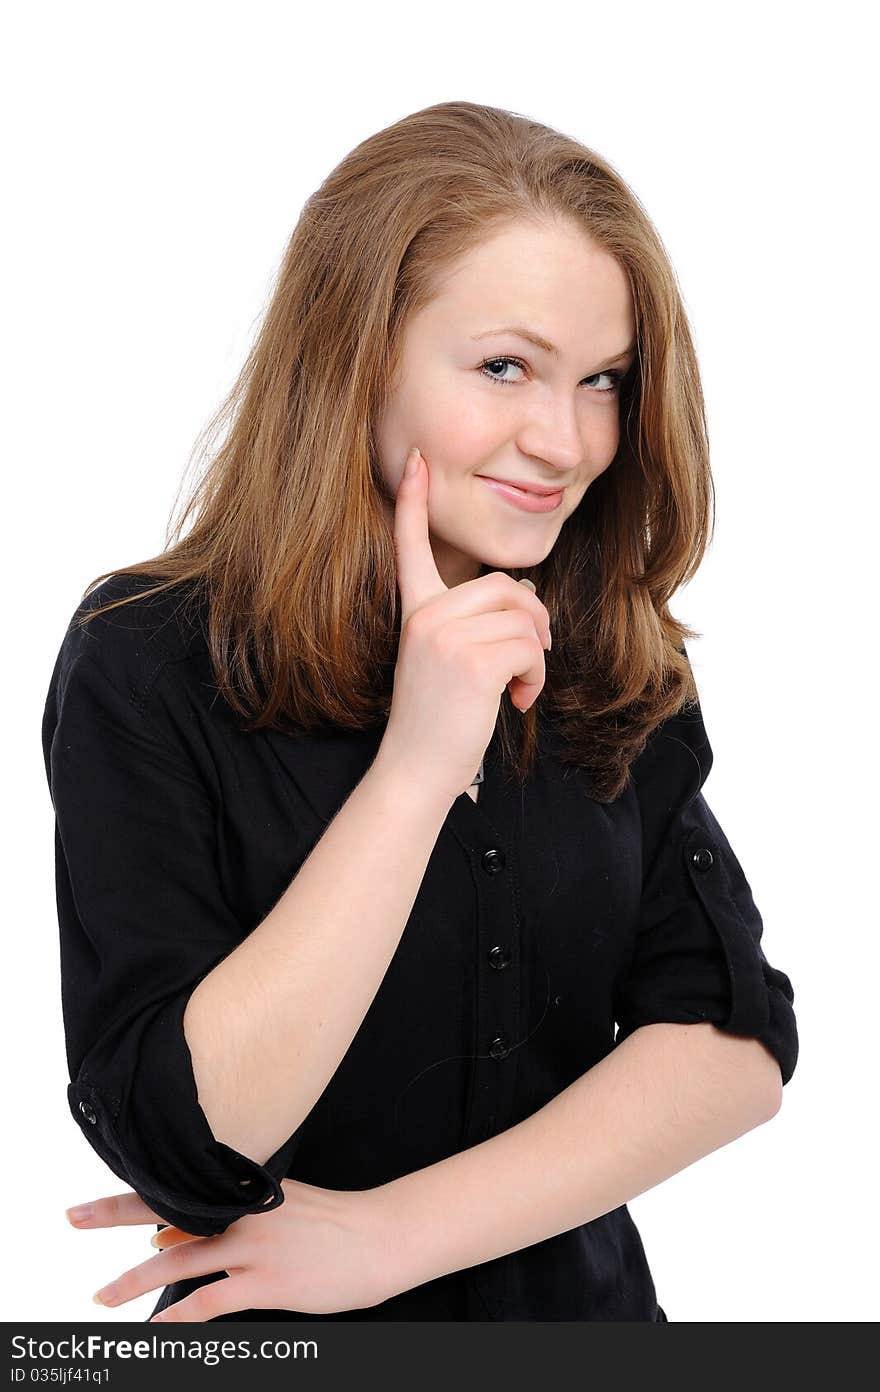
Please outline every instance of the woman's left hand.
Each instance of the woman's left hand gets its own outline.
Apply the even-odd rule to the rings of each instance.
[[[226,1271],[228,1279],[211,1282],[152,1317],[154,1321],[178,1322],[211,1320],[217,1315],[250,1309],[285,1309],[319,1314],[371,1307],[403,1289],[395,1283],[396,1258],[399,1254],[381,1187],[362,1191],[336,1191],[285,1179],[280,1181],[286,1198],[282,1205],[264,1214],[248,1214],[235,1221],[221,1234],[199,1238],[170,1225],[152,1238],[160,1253],[132,1268],[99,1291],[100,1303],[113,1307],[178,1281]],[[131,1191],[93,1201],[93,1215],[73,1226],[91,1228],[166,1222]]]

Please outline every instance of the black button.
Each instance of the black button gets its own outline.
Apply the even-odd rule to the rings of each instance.
[[[510,1049],[502,1036],[497,1036],[491,1043],[489,1047],[489,1053],[492,1058],[497,1059],[502,1059],[508,1056]]]
[[[482,867],[487,874],[494,875],[502,872],[506,865],[506,858],[503,851],[496,848],[492,848],[484,853],[482,857]]]
[[[706,847],[701,847],[692,853],[692,862],[696,868],[701,871],[706,871],[714,864],[714,858],[711,851]]]
[[[502,970],[509,964],[510,958],[510,954],[505,948],[500,945],[496,945],[488,952],[488,958],[491,966],[498,970]]]
[[[79,1104],[79,1109],[82,1114],[89,1123],[94,1124],[97,1122],[97,1114],[89,1103],[82,1100]]]

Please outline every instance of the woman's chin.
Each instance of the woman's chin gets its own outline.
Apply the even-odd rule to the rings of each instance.
[[[498,545],[490,550],[484,548],[479,555],[479,564],[487,571],[507,571],[529,569],[541,564],[547,558],[556,540],[555,535],[550,543],[532,547]]]

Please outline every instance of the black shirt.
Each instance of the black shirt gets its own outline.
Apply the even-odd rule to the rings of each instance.
[[[181,1017],[195,985],[268,914],[376,756],[383,732],[246,733],[215,686],[202,622],[185,623],[176,591],[130,603],[77,629],[70,620],[52,675],[42,726],[44,756],[56,818],[55,850],[62,996],[72,1117],[103,1162],[165,1220],[195,1235],[217,1234],[241,1216],[277,1207],[284,1177],[344,1191],[376,1187],[505,1131],[538,1109],[648,1022],[707,1022],[763,1041],[779,1061],[783,1083],[793,1076],[798,1047],[792,985],[763,955],[761,918],[742,868],[701,792],[713,756],[698,707],[670,719],[652,735],[622,796],[606,805],[591,798],[583,771],[562,761],[552,724],[540,718],[540,762],[521,790],[501,764],[493,737],[477,804],[463,791],[447,813],[397,950],[359,1031],[311,1114],[264,1166],[215,1139],[200,1107]],[[317,1316],[306,1312],[250,1310],[218,1319],[663,1320],[638,1230],[625,1205],[590,1222],[511,1254],[432,1280],[370,1308]],[[90,608],[154,583],[122,574],[103,582],[84,602]],[[166,1286],[159,1309],[226,1273]]]

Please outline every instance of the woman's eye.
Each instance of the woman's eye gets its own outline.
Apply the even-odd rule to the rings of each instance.
[[[487,360],[481,365],[481,371],[493,381],[502,384],[510,384],[511,379],[502,377],[488,371],[489,368],[514,366],[522,370],[524,365],[514,358],[501,357]]]
[[[480,371],[491,381],[501,385],[514,385],[518,379],[513,379],[499,375],[495,372],[488,370],[500,367],[506,371],[507,367],[512,366],[525,372],[525,365],[519,359],[507,356],[502,356],[486,360],[480,365]],[[601,395],[606,394],[611,395],[616,393],[622,379],[625,374],[621,371],[609,370],[584,379],[588,384],[604,378],[611,384],[604,387],[589,388]]]

